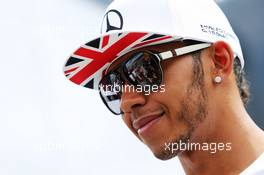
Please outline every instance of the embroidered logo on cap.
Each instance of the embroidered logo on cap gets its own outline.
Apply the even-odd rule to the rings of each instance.
[[[123,18],[120,12],[116,10],[113,9],[109,11],[105,14],[103,21],[102,27],[101,29],[101,33],[104,32],[108,32],[114,30],[121,30],[123,27]]]

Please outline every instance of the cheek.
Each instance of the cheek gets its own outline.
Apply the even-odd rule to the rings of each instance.
[[[186,56],[185,57],[173,58],[172,59],[167,61],[162,64],[164,74],[164,78],[165,88],[175,88],[175,90],[182,89],[186,89],[189,84],[190,84],[193,74],[192,56]]]
[[[180,105],[183,100],[185,97],[189,86],[191,85],[193,73],[192,72],[192,58],[190,57],[181,57],[179,58],[174,58],[176,59],[169,60],[163,64],[164,76],[165,92],[161,94],[163,100],[165,104],[164,104],[168,109],[170,111],[179,111]]]

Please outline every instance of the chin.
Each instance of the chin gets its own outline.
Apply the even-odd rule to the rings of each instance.
[[[157,159],[162,160],[168,160],[175,157],[180,153],[183,152],[180,149],[176,150],[172,150],[174,151],[167,149],[165,149],[165,145],[163,144],[158,146],[157,145],[155,146],[149,146],[150,149],[153,154]]]
[[[180,142],[185,145],[187,143],[189,138],[189,134],[184,135],[186,136],[180,136],[176,139],[168,139],[168,141],[160,140],[154,144],[147,144],[148,148],[149,147],[153,154],[157,159],[164,160],[168,160],[177,156],[186,150],[179,148],[181,147],[175,147],[170,144],[166,146],[165,143],[177,143],[179,146]],[[170,141],[171,140],[173,141]]]
[[[167,160],[171,159],[175,157],[183,151],[177,150],[178,151],[173,151],[173,152],[166,150],[168,151],[163,150],[159,150],[161,151],[153,152],[153,154],[157,159],[165,161],[166,160]]]

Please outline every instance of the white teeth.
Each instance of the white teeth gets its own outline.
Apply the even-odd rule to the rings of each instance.
[[[140,129],[138,129],[137,132],[138,133],[142,130]]]

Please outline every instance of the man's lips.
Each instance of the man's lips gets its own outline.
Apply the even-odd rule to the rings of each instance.
[[[155,113],[149,114],[145,116],[138,117],[138,119],[136,119],[133,123],[133,128],[138,132],[140,129],[149,124],[153,121],[161,117],[164,113],[165,112],[158,112],[160,113]]]

